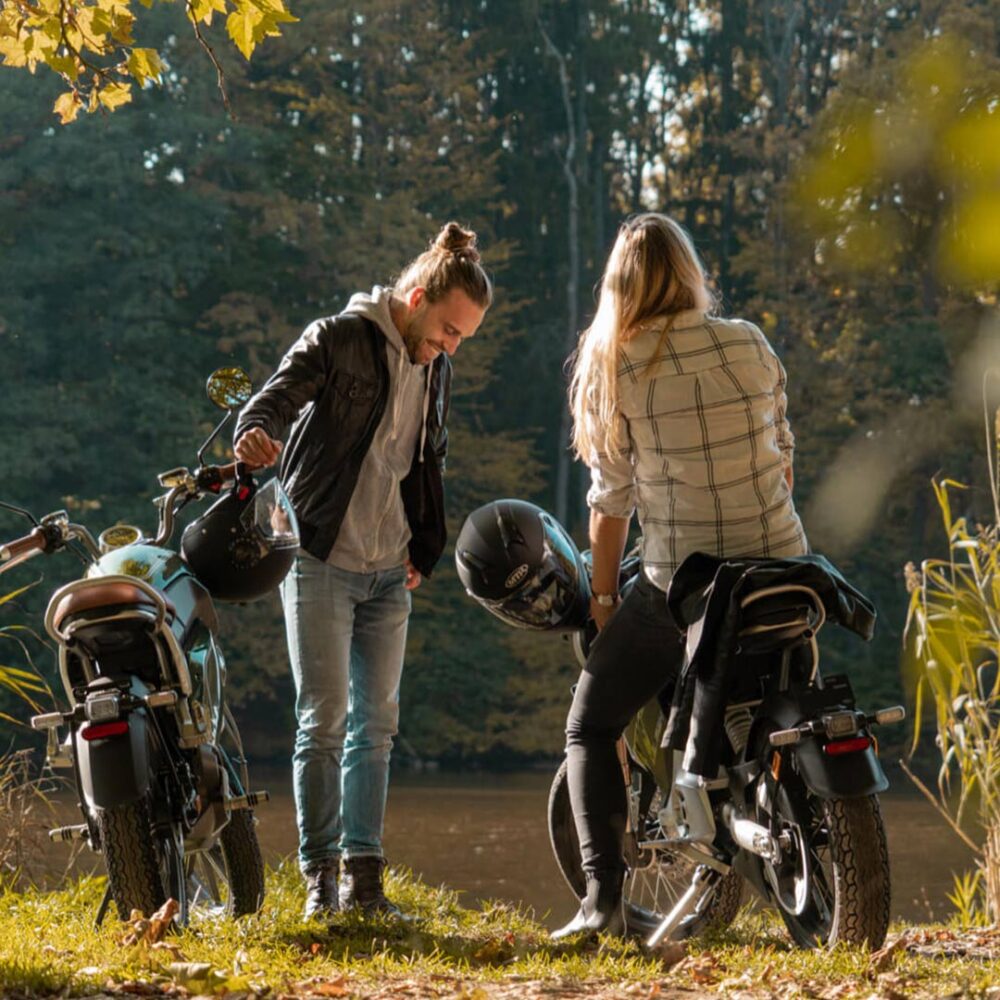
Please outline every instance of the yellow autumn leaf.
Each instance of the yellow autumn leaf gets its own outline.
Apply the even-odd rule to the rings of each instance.
[[[64,75],[69,79],[74,82],[78,79],[80,70],[80,65],[75,57],[68,55],[58,55],[55,51],[46,55],[46,62],[48,66],[56,72]]]
[[[3,65],[13,67],[25,67],[27,60],[27,54],[24,43],[24,39],[0,36],[0,55]]]
[[[69,91],[59,96],[54,103],[53,107],[53,111],[60,116],[60,124],[66,124],[75,120],[81,107],[82,103],[75,91]]]
[[[249,61],[257,42],[255,35],[256,30],[262,19],[260,11],[248,4],[244,4],[239,10],[235,11],[228,16],[226,24],[228,34],[244,57]]]
[[[134,17],[128,10],[115,14],[110,32],[113,39],[123,46],[131,46],[133,42],[131,31],[134,23]]]
[[[159,83],[162,72],[162,63],[156,50],[149,48],[136,48],[130,53],[127,64],[129,72],[141,85],[149,79]]]
[[[217,12],[225,14],[227,10],[227,0],[192,0],[191,4],[188,11],[188,17],[197,22],[202,22],[207,24],[211,24],[213,13]]]
[[[128,103],[132,100],[131,85],[126,83],[112,83],[98,90],[98,99],[103,106],[111,111],[124,104]]]
[[[80,40],[74,47],[79,51],[86,47],[97,53],[102,54],[107,52],[109,47],[108,36],[112,23],[111,16],[105,11],[94,8],[83,7],[76,10],[74,20],[67,24],[67,37],[71,31],[70,23],[75,24]]]
[[[283,0],[251,0],[257,7],[268,15],[268,19],[275,24],[280,23],[288,23],[297,22],[299,19],[293,16],[288,10]]]

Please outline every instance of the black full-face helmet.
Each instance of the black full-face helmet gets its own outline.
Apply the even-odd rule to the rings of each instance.
[[[197,578],[216,600],[227,602],[248,602],[258,599],[277,587],[290,569],[299,545],[299,534],[294,511],[278,480],[272,479],[258,490],[251,480],[243,479],[236,482],[230,491],[187,527],[182,536],[181,549],[183,557]]]
[[[524,629],[547,630],[575,630],[584,626],[588,618],[590,597],[589,575],[577,547],[562,526],[547,512],[532,503],[513,499],[491,501],[466,517],[457,541],[455,555],[458,574],[469,594],[495,616],[506,623]]]

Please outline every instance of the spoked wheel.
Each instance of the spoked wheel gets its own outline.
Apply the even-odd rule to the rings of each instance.
[[[691,885],[696,867],[695,863],[667,849],[660,848],[630,849],[626,845],[626,855],[631,869],[623,890],[626,925],[630,933],[646,936],[653,932]],[[554,777],[550,792],[548,814],[550,838],[557,863],[570,888],[578,898],[583,898],[585,887],[578,840],[569,799],[565,760]],[[743,879],[731,871],[717,883],[711,896],[698,914],[679,929],[674,937],[688,937],[730,924],[739,910],[742,895]],[[642,813],[643,840],[656,840],[661,834],[657,817],[662,794],[658,788]]]
[[[758,802],[758,821],[767,824],[773,811],[776,815],[776,831],[783,841],[782,857],[778,863],[763,862],[764,875],[774,893],[779,911],[792,939],[803,948],[832,947],[841,942],[864,944],[875,950],[884,942],[890,919],[890,871],[885,831],[877,796],[823,800],[809,794],[799,782],[793,787],[778,785],[773,804]]]
[[[253,815],[250,810],[240,810],[232,813],[229,823],[222,830],[218,843],[210,849],[191,853],[185,858],[186,890],[189,912],[196,916],[240,916],[257,912],[262,904],[264,895],[264,867],[255,828]]]

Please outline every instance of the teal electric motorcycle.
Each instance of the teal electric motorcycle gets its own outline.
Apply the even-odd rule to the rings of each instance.
[[[35,523],[29,535],[0,546],[0,573],[41,552],[72,551],[86,563],[85,576],[54,591],[46,611],[44,628],[57,646],[59,670],[68,709],[34,717],[32,727],[46,732],[48,765],[72,770],[84,822],[50,831],[54,840],[81,839],[105,857],[109,883],[96,920],[100,924],[112,899],[124,920],[136,909],[148,916],[172,897],[185,924],[193,907],[237,916],[258,911],[264,896],[264,875],[253,810],[268,794],[252,791],[238,728],[225,699],[225,662],[218,641],[219,623],[214,600],[251,600],[275,587],[290,566],[299,542],[294,513],[276,479],[259,489],[245,467],[205,465],[202,457],[211,442],[252,392],[249,379],[239,368],[215,371],[208,381],[208,396],[227,413],[200,450],[196,469],[176,468],[157,477],[166,492],[155,501],[160,514],[155,538],[122,523],[104,530],[98,539],[61,510],[37,520],[27,511],[1,504]],[[177,513],[191,502],[214,495],[216,503],[185,530],[180,553],[169,547]]]

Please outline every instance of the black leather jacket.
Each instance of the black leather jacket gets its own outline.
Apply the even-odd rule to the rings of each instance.
[[[779,585],[797,584],[811,587],[822,600],[828,619],[869,641],[874,633],[876,614],[873,604],[850,584],[824,556],[813,554],[794,557],[723,559],[696,552],[685,559],[670,582],[666,604],[677,627],[688,632],[684,666],[674,692],[663,745],[685,751],[684,768],[692,773],[714,779],[720,763],[722,723],[728,696],[738,680],[736,673],[743,665],[737,651],[741,600],[757,589]]]
[[[296,511],[303,548],[324,562],[334,545],[357,482],[363,458],[368,451],[387,404],[389,376],[385,336],[371,320],[356,314],[342,314],[313,322],[285,355],[277,370],[241,411],[234,433],[234,441],[252,427],[262,427],[271,438],[281,438],[291,423],[280,466],[280,479]],[[432,362],[430,396],[422,462],[418,445],[409,474],[400,484],[404,507],[412,535],[408,548],[411,562],[425,577],[430,575],[445,546],[446,532],[442,477],[447,449],[446,420],[450,403],[451,361],[443,352]]]

